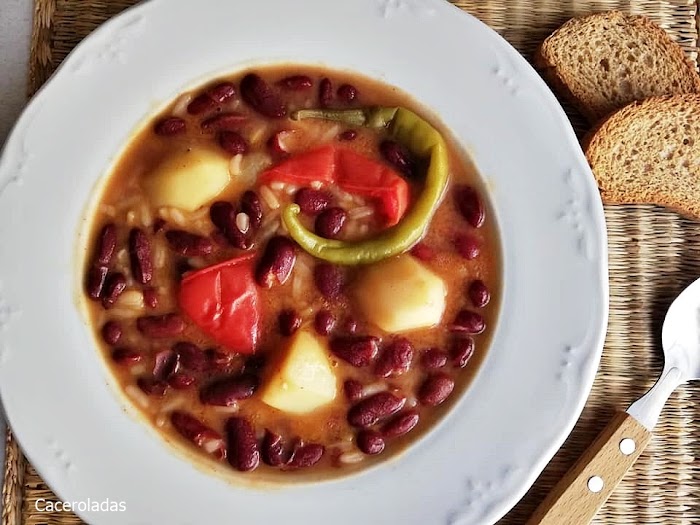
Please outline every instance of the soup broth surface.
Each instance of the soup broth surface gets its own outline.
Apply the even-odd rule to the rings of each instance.
[[[92,217],[85,267],[85,299],[99,348],[124,393],[167,440],[187,447],[204,461],[221,462],[256,479],[279,481],[326,478],[355,472],[395,455],[437,424],[468,385],[487,351],[497,317],[501,284],[501,264],[496,226],[486,202],[486,191],[472,162],[435,118],[401,90],[354,73],[297,65],[249,69],[217,80],[178,97],[132,138],[110,175]],[[374,264],[332,264],[309,253],[292,241],[280,214],[295,201],[302,205],[301,222],[311,231],[351,243],[373,238],[406,218],[424,190],[429,162],[395,141],[387,128],[373,129],[330,120],[289,118],[296,110],[314,108],[349,109],[373,107],[407,107],[439,129],[448,146],[450,181],[422,239],[407,252]],[[445,292],[437,323],[389,331],[377,310],[389,282],[396,288],[396,323],[420,322],[436,310],[415,314],[440,285]],[[364,168],[356,173],[383,173],[381,180],[357,182],[363,188],[307,178],[328,169],[327,156]],[[293,252],[291,270],[275,268],[261,277],[275,243]],[[393,216],[397,195],[409,195],[401,217]],[[376,417],[359,425],[356,417],[363,410]],[[219,274],[216,265],[233,261]],[[284,116],[269,116],[283,106]],[[278,166],[281,175],[269,175]]]

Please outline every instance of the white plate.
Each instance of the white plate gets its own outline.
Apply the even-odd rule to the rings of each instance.
[[[516,51],[483,24],[442,0],[259,0],[247,2],[151,0],[110,21],[83,42],[25,111],[4,150],[0,166],[0,389],[9,420],[28,458],[63,500],[78,502],[124,501],[125,512],[77,511],[90,524],[191,524],[210,523],[271,524],[487,524],[496,521],[522,496],[569,433],[585,402],[599,361],[607,317],[607,258],[604,219],[596,185],[564,113],[544,83]],[[437,429],[399,458],[363,474],[331,482],[266,491],[237,487],[199,470],[176,454],[148,427],[126,413],[74,301],[82,283],[76,267],[77,233],[97,181],[105,174],[136,126],[179,92],[206,78],[250,64],[277,61],[309,62],[356,70],[399,86],[436,111],[470,152],[489,185],[500,228],[504,253],[504,296],[499,326],[487,358],[471,388]]]

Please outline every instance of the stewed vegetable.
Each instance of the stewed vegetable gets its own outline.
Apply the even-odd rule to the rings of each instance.
[[[118,383],[149,420],[171,440],[194,448],[210,461],[224,462],[245,475],[284,480],[302,475],[327,477],[352,472],[397,453],[434,425],[469,382],[486,351],[496,319],[500,289],[500,261],[495,226],[488,212],[484,188],[469,160],[432,116],[399,90],[354,74],[297,66],[277,66],[231,75],[178,98],[134,137],[117,165],[92,217],[94,231],[85,266],[85,295],[90,304],[90,321]]]

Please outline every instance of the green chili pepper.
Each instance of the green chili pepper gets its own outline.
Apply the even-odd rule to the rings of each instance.
[[[344,110],[300,110],[291,114],[292,119],[316,118],[334,120],[353,125],[375,128],[387,128],[391,136],[418,157],[430,159],[423,191],[404,218],[396,225],[369,239],[353,242],[323,238],[308,230],[299,220],[300,208],[296,203],[288,206],[282,211],[282,219],[291,237],[306,251],[316,257],[336,264],[349,265],[373,263],[407,251],[423,237],[441,200],[448,182],[449,174],[447,146],[440,133],[427,122],[406,108],[378,108]]]

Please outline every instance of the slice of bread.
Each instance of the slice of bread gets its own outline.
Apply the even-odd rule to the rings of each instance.
[[[614,113],[601,123],[584,139],[583,147],[599,186],[604,203],[645,203],[666,206],[692,218],[700,218],[700,94],[684,94],[675,96],[657,97],[633,103]]]
[[[654,96],[700,92],[700,78],[693,65],[685,56],[681,47],[670,38],[665,31],[645,17],[626,15],[614,10],[570,20],[548,37],[539,48],[535,56],[535,65],[554,89],[562,96],[567,97],[591,123],[632,102]]]

